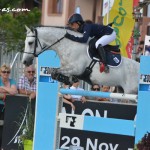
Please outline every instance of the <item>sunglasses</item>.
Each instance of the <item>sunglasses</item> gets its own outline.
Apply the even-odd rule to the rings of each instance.
[[[92,88],[93,91],[100,91],[100,88]]]
[[[2,71],[2,73],[4,73],[5,75],[5,73],[9,74],[11,72],[9,71]]]
[[[35,73],[35,71],[27,71],[27,73]]]

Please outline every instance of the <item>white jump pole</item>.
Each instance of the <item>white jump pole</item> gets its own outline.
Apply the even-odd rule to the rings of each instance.
[[[120,99],[124,99],[137,101],[137,97],[138,97],[137,95],[129,94],[118,93],[104,92],[87,91],[85,91],[87,90],[83,91],[78,90],[66,89],[60,89],[60,92],[63,94],[78,95],[87,96],[96,97],[109,98]]]

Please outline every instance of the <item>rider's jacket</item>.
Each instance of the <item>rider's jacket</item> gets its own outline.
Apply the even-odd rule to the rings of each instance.
[[[109,35],[114,31],[110,26],[106,26],[98,24],[89,23],[85,23],[78,29],[78,33],[79,32],[83,34],[83,37],[76,37],[73,35],[69,35],[71,34],[67,33],[68,35],[66,36],[67,38],[77,42],[84,43],[85,43],[88,41],[89,37],[93,38],[91,37],[99,38],[105,35]]]

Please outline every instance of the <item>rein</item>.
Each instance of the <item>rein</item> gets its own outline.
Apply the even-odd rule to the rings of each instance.
[[[35,36],[26,36],[29,37],[35,37],[35,41],[34,50],[33,54],[32,52],[24,52],[22,53],[32,54],[35,56],[33,57],[38,57],[38,55],[39,55],[53,46],[59,42],[63,39],[64,39],[65,36],[63,36],[63,37],[59,39],[55,42],[49,46],[48,47],[46,46],[42,47],[41,43],[38,37],[38,34],[37,29],[34,29],[35,32]],[[36,49],[38,45],[38,42],[40,46],[42,51],[40,51],[37,55],[36,53]]]

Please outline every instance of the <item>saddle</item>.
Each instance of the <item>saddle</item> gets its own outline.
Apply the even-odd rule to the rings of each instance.
[[[118,66],[121,62],[122,61],[119,47],[118,45],[114,46],[110,45],[107,45],[103,47],[106,52],[106,59],[108,66],[112,66],[113,67]],[[88,54],[91,59],[95,59],[100,62],[101,62],[101,58],[100,58],[95,46],[95,44],[97,40],[98,39],[94,38],[90,40],[88,50],[87,49]]]

